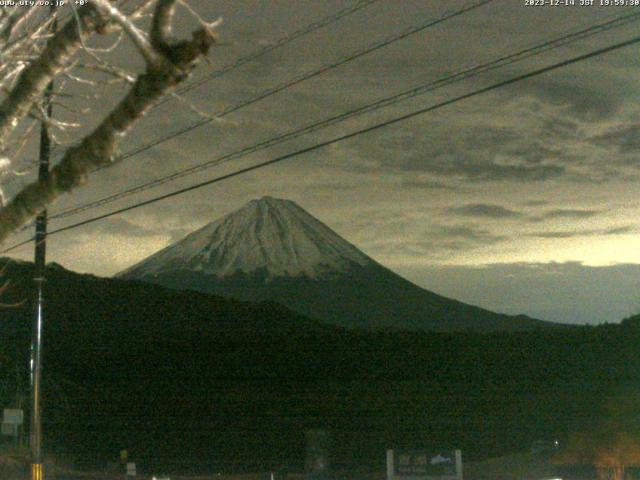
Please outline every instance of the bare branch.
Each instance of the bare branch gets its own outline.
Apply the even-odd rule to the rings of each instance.
[[[114,21],[126,32],[147,62],[152,65],[158,66],[160,61],[158,55],[147,38],[144,32],[137,27],[133,22],[114,5],[108,0],[93,0],[94,3],[101,12]]]
[[[89,64],[79,63],[76,67],[91,71],[100,72],[106,74],[110,76],[115,77],[116,80],[125,82],[131,84],[135,83],[135,75],[121,68],[101,62],[100,64]]]
[[[181,95],[180,95],[175,92],[171,92],[171,96],[181,103],[185,105],[192,111],[201,117],[205,119],[213,121],[218,120],[221,122],[225,120],[221,118],[216,118],[215,114],[210,114],[197,107],[194,103],[188,100]]]
[[[0,48],[0,55],[3,60],[16,55],[16,52],[22,48],[30,52],[34,52],[40,49],[38,40],[43,40],[50,37],[50,33],[44,33],[55,19],[58,14],[54,14],[42,20],[35,28],[33,32],[23,34],[16,39],[4,44]]]
[[[21,306],[25,304],[26,303],[26,299],[24,299],[20,301],[15,303],[8,304],[4,303],[0,303],[0,308],[16,308]],[[0,287],[0,296],[4,294],[9,287],[10,285],[10,280],[6,280],[4,284]],[[1,273],[0,271],[0,276],[4,271],[5,267],[3,267]],[[8,261],[5,265],[5,266],[8,265]]]
[[[17,159],[24,148],[28,140],[31,136],[33,132],[35,126],[37,121],[33,121],[27,128],[25,132],[19,142],[17,147],[14,152],[12,156],[14,160]],[[13,171],[13,173],[19,176],[21,173]]]
[[[0,212],[0,242],[4,241],[9,234],[14,231],[61,195],[81,185],[91,169],[117,162],[116,149],[119,141],[144,114],[164,96],[172,92],[178,84],[185,80],[196,65],[207,53],[215,40],[208,28],[202,28],[194,32],[191,39],[171,44],[164,34],[171,30],[159,27],[168,19],[173,8],[173,0],[160,0],[154,13],[153,23],[157,30],[154,45],[162,45],[161,50],[157,54],[163,59],[158,63],[148,63],[145,72],[139,75],[129,92],[115,108],[92,133],[88,135],[77,145],[68,149],[58,164],[52,169],[48,181],[29,184],[19,193]]]
[[[58,107],[72,114],[80,115],[84,115],[88,114],[91,110],[90,108],[85,108],[81,109],[74,107],[71,106],[63,102],[59,101],[53,101],[51,102],[54,107]]]
[[[172,21],[175,10],[175,0],[159,0],[153,17],[150,35],[151,39],[151,43],[156,50],[163,51],[168,45],[172,36]]]
[[[8,136],[17,126],[19,122],[41,98],[49,83],[58,73],[62,72],[81,45],[81,30],[89,32],[104,31],[106,25],[102,19],[91,6],[84,6],[79,11],[79,16],[84,28],[78,29],[72,21],[68,22],[64,27],[51,38],[38,60],[32,63],[23,71],[11,93],[0,105],[0,147],[4,145]]]
[[[212,22],[208,22],[201,17],[189,4],[189,3],[183,0],[177,0],[198,22],[203,28],[209,30],[210,33],[213,34],[217,27],[222,24],[222,20],[220,17]]]
[[[85,49],[87,49],[95,53],[109,53],[115,50],[120,44],[123,38],[122,31],[120,31],[116,39],[113,43],[113,44],[108,47],[100,48],[96,48],[92,47],[88,48],[85,44]]]
[[[12,12],[5,17],[0,25],[0,39],[5,42],[8,42],[14,32],[32,16],[36,13],[39,7],[31,6],[27,6],[26,8],[12,9]]]
[[[137,20],[144,17],[148,16],[147,10],[154,4],[156,0],[145,0],[136,7],[133,11],[128,14],[132,20]]]

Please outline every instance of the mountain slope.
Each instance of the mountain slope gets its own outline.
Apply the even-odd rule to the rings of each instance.
[[[179,289],[189,289],[252,301],[275,301],[306,315],[342,326],[372,329],[388,328],[445,331],[475,330],[481,332],[530,329],[554,325],[522,316],[506,316],[446,298],[421,288],[402,278],[376,262],[293,202],[267,197],[250,202],[240,209],[202,228],[119,274],[120,278],[141,280]]]

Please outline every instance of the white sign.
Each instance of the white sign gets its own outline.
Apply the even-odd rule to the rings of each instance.
[[[129,476],[136,476],[136,464],[133,462],[128,462],[126,465],[126,475]]]
[[[24,414],[23,410],[19,409],[4,409],[3,416],[3,423],[11,424],[16,425],[22,425],[24,418]]]
[[[451,451],[429,452],[421,450],[387,450],[387,480],[462,480],[463,476],[462,456],[460,450]]]

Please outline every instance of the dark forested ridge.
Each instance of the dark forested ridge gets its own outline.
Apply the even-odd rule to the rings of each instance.
[[[301,465],[304,428],[325,427],[333,431],[335,463],[359,467],[384,462],[384,448],[395,446],[453,446],[464,449],[470,459],[528,448],[533,439],[561,436],[587,425],[600,415],[608,398],[640,380],[640,319],[629,319],[621,324],[480,335],[459,333],[371,332],[347,330],[310,320],[273,303],[244,303],[192,292],[182,292],[142,283],[80,275],[54,265],[48,271],[44,362],[46,447],[88,466],[115,460],[119,450],[126,447],[143,468],[175,470],[262,470]],[[0,365],[5,381],[1,393],[3,406],[14,400],[16,385],[26,392],[31,303],[0,310]],[[5,303],[27,299],[32,265],[12,263],[5,271],[13,286],[2,298]]]

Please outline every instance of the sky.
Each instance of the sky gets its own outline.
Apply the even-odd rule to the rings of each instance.
[[[523,313],[546,320],[585,324],[615,322],[640,311],[639,213],[640,134],[640,58],[634,45],[440,108],[427,114],[207,187],[50,237],[47,258],[75,271],[111,276],[198,228],[264,195],[292,199],[377,261],[423,287],[446,296],[505,313]],[[586,6],[527,6],[525,0],[495,0],[241,109],[91,175],[86,185],[51,206],[52,214],[166,175],[391,95],[624,14],[640,12],[640,7]],[[151,111],[122,143],[123,153],[250,99],[264,91],[473,2],[469,1],[381,0],[205,83]],[[638,31],[638,21],[422,95],[386,108],[68,218],[53,220],[50,228],[57,228],[281,155],[633,37]],[[235,0],[231,2],[189,1],[189,5],[205,19],[223,18],[219,42],[193,77],[199,79],[356,2],[329,0]],[[64,85],[73,109],[57,109],[60,119],[82,122],[81,132],[94,125],[125,90],[119,85],[97,89],[70,81]],[[97,53],[134,73],[143,63],[125,41],[111,53]],[[183,35],[197,24],[184,10],[176,20],[176,35]],[[30,178],[26,176],[4,181],[9,196]],[[31,259],[32,246],[11,252],[17,258]],[[8,246],[29,236],[27,231],[5,242]],[[60,141],[74,142],[74,132],[60,135]],[[112,40],[99,38],[93,46],[103,46]]]

